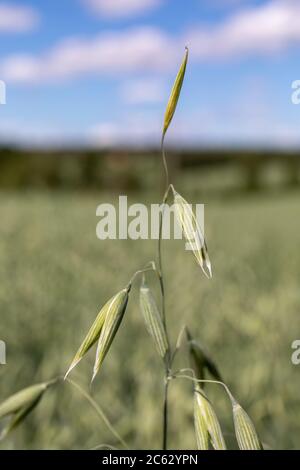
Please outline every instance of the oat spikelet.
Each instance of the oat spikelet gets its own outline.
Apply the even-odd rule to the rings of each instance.
[[[151,291],[143,278],[142,284],[140,290],[140,305],[146,326],[148,332],[152,338],[155,344],[157,350],[159,354],[162,358],[166,360],[168,356],[169,352],[169,346],[167,337],[163,322],[154,297]]]
[[[72,370],[81,360],[84,356],[89,350],[96,342],[99,338],[102,328],[103,327],[108,306],[111,302],[111,298],[104,306],[100,311],[82,343],[74,357],[71,364],[68,369],[67,373],[65,375],[65,380],[69,374]]]
[[[205,372],[208,371],[215,380],[219,381],[223,381],[220,373],[216,364],[203,347],[200,342],[196,341],[192,336],[186,327],[186,333],[188,341],[189,355],[192,369],[194,370],[197,379],[201,380],[205,379]],[[203,388],[204,384],[203,382],[202,386]]]
[[[188,47],[186,50],[184,58],[176,78],[169,99],[166,110],[164,120],[163,135],[163,139],[166,133],[174,115],[176,109],[184,79],[188,58]]]
[[[208,278],[212,278],[212,273],[210,260],[208,254],[207,246],[203,235],[197,220],[189,203],[172,187],[174,195],[174,203],[175,213],[182,230],[184,236],[186,240],[190,245],[197,262],[203,272]]]
[[[199,450],[209,450],[209,435],[207,426],[205,418],[203,414],[201,399],[200,400],[199,394],[195,390],[194,395],[194,423],[197,446]]]
[[[11,396],[4,401],[0,405],[0,420],[7,416],[11,416],[11,419],[7,425],[2,431],[0,438],[0,440],[5,438],[14,428],[16,428],[37,405],[41,399],[45,392],[50,386],[56,382],[56,380],[33,385],[22,390]]]
[[[121,291],[117,294],[106,304],[105,309],[106,310],[104,323],[99,337],[97,349],[95,362],[93,372],[92,383],[95,378],[101,366],[122,321],[127,305],[128,301],[129,293],[131,286],[129,286]]]
[[[210,437],[211,444],[215,450],[226,450],[226,446],[219,421],[211,403],[210,402],[203,391],[198,385],[195,390],[195,392],[198,396],[198,400],[197,405],[198,405],[206,424],[207,429]]]
[[[235,401],[233,401],[233,412],[235,432],[238,444],[240,450],[263,450],[263,447],[257,434],[254,425],[252,421],[248,415],[242,407]]]

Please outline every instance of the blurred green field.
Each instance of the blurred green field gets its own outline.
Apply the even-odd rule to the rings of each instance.
[[[254,420],[263,442],[275,449],[300,448],[300,368],[291,364],[291,342],[300,337],[300,239],[299,194],[295,192],[272,192],[246,196],[201,198],[206,204],[206,232],[214,275],[213,281],[206,280],[197,267],[191,254],[186,252],[182,242],[163,242],[167,295],[167,314],[172,337],[174,341],[181,326],[186,322],[212,354],[232,391]],[[99,203],[116,201],[116,195],[107,193],[41,192],[9,192],[0,194],[0,339],[7,343],[7,366],[0,366],[0,400],[23,387],[64,373],[73,355],[102,304],[127,283],[133,272],[154,257],[156,245],[154,241],[99,241],[96,237],[96,208]],[[132,448],[160,448],[161,441],[162,367],[145,329],[139,312],[137,290],[134,289],[123,324],[92,390],[93,397],[103,406],[112,422]],[[51,390],[23,425],[0,445],[0,449],[53,449],[58,448],[87,449],[102,443],[119,445],[90,406],[68,383]],[[178,380],[172,383],[170,390],[170,448],[196,448],[192,418],[192,388],[189,382]],[[226,440],[231,444],[233,431],[229,405],[222,391],[210,384],[207,389],[223,424]],[[94,350],[71,376],[88,389],[93,363]],[[184,180],[178,188],[190,202],[199,202],[197,187]],[[132,202],[158,202],[158,195],[138,193],[131,196]],[[177,368],[188,364],[178,356]]]

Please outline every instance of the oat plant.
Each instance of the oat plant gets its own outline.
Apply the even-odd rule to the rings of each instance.
[[[11,396],[0,405],[0,419],[11,418],[3,429],[1,437],[5,438],[16,426],[22,423],[27,415],[37,406],[48,389],[55,384],[70,384],[88,401],[122,447],[128,448],[128,445],[114,428],[102,409],[82,387],[68,377],[72,370],[83,360],[90,349],[95,347],[95,360],[91,378],[92,383],[100,372],[125,315],[130,297],[132,285],[139,280],[140,308],[148,334],[152,337],[154,347],[161,359],[164,373],[164,391],[162,399],[162,449],[167,450],[168,443],[169,386],[181,378],[194,384],[190,399],[194,404],[194,417],[195,441],[199,450],[226,450],[227,447],[221,425],[214,407],[204,385],[211,384],[222,386],[230,400],[232,408],[233,425],[239,450],[261,450],[262,446],[250,417],[236,400],[223,380],[217,366],[201,342],[195,339],[189,329],[185,326],[180,330],[176,344],[172,345],[169,338],[165,300],[165,287],[162,257],[162,233],[165,204],[170,200],[174,206],[176,216],[186,242],[190,243],[196,261],[206,278],[212,279],[212,270],[205,239],[191,207],[183,196],[179,193],[170,180],[164,144],[167,133],[175,113],[184,79],[188,61],[189,52],[187,48],[168,101],[162,130],[161,149],[163,166],[165,175],[165,187],[159,221],[159,234],[156,261],[151,261],[135,273],[127,284],[113,295],[100,310],[88,332],[82,335],[83,339],[71,361],[63,381],[62,377],[40,384],[32,386]],[[173,370],[176,354],[184,352],[183,343],[187,346],[188,368],[177,371]],[[158,302],[149,286],[147,278],[151,272],[155,274],[160,288],[160,298]],[[97,448],[115,448],[109,444],[100,444]],[[207,379],[208,373],[212,379]]]

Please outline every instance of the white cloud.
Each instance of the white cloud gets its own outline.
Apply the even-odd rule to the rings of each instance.
[[[0,143],[6,145],[11,145],[12,143],[28,147],[43,146],[59,146],[65,143],[70,143],[76,145],[78,142],[78,134],[74,132],[72,134],[61,127],[50,122],[42,122],[37,120],[31,121],[24,119],[2,119],[0,123]]]
[[[14,33],[31,31],[33,29],[38,25],[39,21],[39,15],[33,8],[4,2],[5,3],[0,3],[0,33]]]
[[[163,0],[82,0],[92,11],[101,16],[108,18],[119,18],[135,16],[141,14],[150,10],[160,5]]]
[[[189,146],[196,147],[200,145],[217,147],[227,145],[255,146],[260,145],[264,147],[299,147],[300,143],[299,127],[296,119],[287,113],[283,117],[279,103],[274,102],[273,91],[269,89],[269,82],[260,76],[252,75],[243,78],[233,94],[221,103],[213,99],[210,103],[195,105],[184,114],[178,112],[168,133],[167,142],[168,146],[177,148]],[[143,144],[159,145],[163,116],[163,111],[145,109],[141,112],[125,110],[124,117],[94,125],[88,134],[88,141],[100,147],[115,146],[125,144],[139,146]]]
[[[121,145],[140,146],[147,144],[152,144],[160,141],[160,137],[162,125],[160,116],[151,116],[139,113],[135,114],[128,114],[125,118],[114,121],[104,121],[94,125],[87,131],[86,138],[90,145],[100,147],[108,147]]]
[[[14,55],[2,60],[0,67],[0,77],[7,81],[16,81],[32,83],[58,81],[82,75],[97,74],[108,74],[123,78],[126,74],[163,72],[175,68],[181,59],[184,44],[189,44],[191,51],[191,60],[200,62],[243,57],[248,54],[271,54],[280,52],[300,42],[300,4],[299,0],[272,0],[260,6],[240,10],[218,24],[205,27],[203,25],[177,38],[157,28],[145,27],[126,29],[128,30],[105,32],[92,38],[79,38],[67,39],[57,44],[51,49],[39,55]],[[141,89],[138,94],[143,95]]]
[[[3,60],[0,69],[1,77],[8,81],[33,82],[46,82],[65,79],[84,74],[93,74],[97,73],[117,75],[123,73],[166,70],[172,66],[178,56],[178,51],[171,39],[158,29],[144,27],[116,33],[104,33],[92,39],[68,39],[58,44],[51,50],[40,56],[16,55]]]
[[[117,123],[113,122],[103,122],[95,125],[87,132],[87,137],[89,141],[92,146],[109,147],[116,144],[121,139],[122,141],[121,132],[121,128]]]
[[[297,42],[300,43],[300,30],[299,26],[300,8],[300,4],[298,0],[272,0],[260,6],[250,8],[246,8],[230,16],[222,24],[208,28],[198,28],[191,32],[187,37],[187,42],[191,45],[194,56],[201,60],[203,60],[241,56],[247,53],[268,54],[280,51]]]
[[[263,117],[253,111],[253,117],[241,112],[237,115],[228,113],[227,109],[222,110],[216,109],[207,109],[200,112],[194,112],[183,121],[174,123],[168,138],[168,146],[183,147],[214,146],[212,147],[238,145],[246,147],[259,145],[268,148],[280,147],[285,148],[295,148],[300,146],[300,140],[299,127],[297,123],[287,123],[281,118],[280,114],[273,110],[273,115]],[[146,118],[138,114],[119,121],[104,121],[94,125],[86,132],[85,141],[89,146],[102,148],[123,146],[140,147],[147,145],[158,145],[161,133],[161,122],[160,117]],[[258,119],[253,118],[255,113]]]
[[[162,102],[165,98],[166,94],[166,90],[163,81],[155,78],[153,79],[146,78],[148,79],[138,79],[125,82],[122,86],[120,91],[121,97],[124,102],[128,104],[145,104],[158,103]]]

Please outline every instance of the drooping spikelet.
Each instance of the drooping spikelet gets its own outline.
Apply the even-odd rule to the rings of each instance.
[[[144,278],[140,288],[140,305],[146,326],[147,330],[152,338],[155,344],[157,350],[160,356],[165,360],[166,360],[169,353],[169,346],[167,337],[160,312],[159,311],[154,297]]]
[[[0,420],[7,416],[11,416],[11,419],[7,425],[2,431],[0,438],[1,439],[5,438],[8,434],[22,422],[25,418],[37,405],[43,396],[46,390],[57,381],[55,380],[42,383],[33,385],[22,390],[11,396],[4,401],[0,405]]]
[[[238,444],[240,450],[263,450],[263,447],[258,436],[253,423],[249,416],[243,408],[235,401],[233,401],[233,413],[235,432]]]
[[[126,310],[129,295],[130,287],[124,289],[117,294],[106,304],[105,309],[105,318],[104,322],[99,338],[97,348],[92,380],[92,382],[99,371],[102,364],[114,338],[118,330]]]
[[[81,360],[93,345],[99,340],[98,348],[99,350],[100,339],[101,335],[106,323],[105,334],[107,334],[109,323],[114,316],[117,318],[122,317],[125,311],[128,300],[128,296],[130,288],[125,288],[113,297],[103,306],[75,355],[71,363],[65,376],[65,380],[71,371]],[[104,337],[102,334],[101,343],[102,345],[104,341]],[[103,357],[101,362],[103,361],[104,357]]]
[[[198,264],[204,273],[208,278],[212,278],[212,273],[210,260],[208,254],[207,246],[203,235],[197,220],[189,203],[173,188],[175,213],[179,224],[182,230],[184,237],[189,244],[192,250]]]
[[[195,389],[195,393],[197,396],[197,404],[199,411],[202,415],[204,422],[209,434],[210,440],[212,445],[215,450],[226,450],[226,446],[219,421],[212,405],[202,389],[197,385]]]

